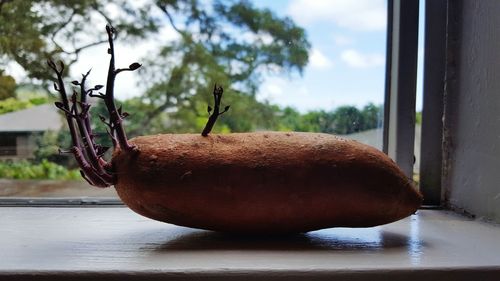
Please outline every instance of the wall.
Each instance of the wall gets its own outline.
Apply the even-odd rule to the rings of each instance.
[[[447,82],[445,89],[445,133],[444,174],[445,199],[449,207],[486,219],[500,222],[500,16],[500,0],[465,0],[463,1],[451,1],[451,8],[456,10],[450,21],[454,25],[449,40]]]
[[[25,134],[17,136],[17,158],[30,158],[32,155],[32,148],[30,147],[30,143],[29,136]]]

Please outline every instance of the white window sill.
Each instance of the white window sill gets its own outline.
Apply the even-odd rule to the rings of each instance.
[[[190,229],[157,222],[143,218],[124,207],[106,208],[67,208],[3,207],[0,211],[0,280],[59,280],[75,278],[83,280],[141,280],[171,278],[177,280],[194,280],[202,277],[212,280],[228,279],[233,280],[322,280],[339,278],[345,280],[499,280],[500,272],[500,227],[467,219],[445,211],[421,210],[417,214],[398,222],[374,228],[358,229],[335,228],[288,237],[237,237],[206,231]]]

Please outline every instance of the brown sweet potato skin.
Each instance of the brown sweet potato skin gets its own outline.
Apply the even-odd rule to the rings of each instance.
[[[393,222],[414,213],[421,204],[422,197],[392,160],[380,151],[360,143],[325,134],[307,133],[260,132],[202,136],[193,134],[170,134],[139,137],[130,141],[138,147],[139,152],[134,154],[117,151],[113,157],[113,165],[117,174],[118,181],[115,187],[122,200],[133,210],[142,215],[157,220],[184,226],[228,232],[263,233],[285,233],[304,232],[331,227],[367,227]]]

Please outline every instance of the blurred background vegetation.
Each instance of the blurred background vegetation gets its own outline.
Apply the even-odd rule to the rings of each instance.
[[[255,98],[262,75],[270,70],[300,75],[308,62],[311,47],[305,30],[288,18],[279,17],[269,10],[254,7],[250,1],[220,1],[174,0],[145,0],[138,4],[134,1],[118,0],[63,0],[22,1],[0,0],[0,115],[54,101],[58,98],[50,94],[54,77],[46,65],[47,58],[64,61],[67,66],[66,76],[83,51],[97,45],[106,48],[106,32],[98,32],[97,23],[111,23],[118,31],[118,38],[131,44],[160,35],[161,30],[167,26],[175,30],[179,39],[158,46],[157,52],[139,62],[145,65],[138,73],[146,87],[145,93],[130,99],[117,101],[130,115],[126,120],[125,128],[130,136],[163,133],[200,133],[207,119],[207,105],[213,103],[211,93],[214,83],[225,86],[223,105],[231,104],[231,109],[217,121],[214,131],[222,133],[265,130],[319,132],[344,135],[382,127],[382,105],[368,104],[361,108],[347,105],[327,110],[318,110],[302,113],[291,107],[281,107]],[[36,150],[31,160],[0,162],[0,177],[18,178],[47,178],[71,179],[78,175],[73,171],[64,171],[63,166],[74,167],[70,159],[57,153],[58,147],[69,148],[69,134],[63,129],[57,132],[47,132],[37,137]],[[105,136],[105,128],[96,114],[108,115],[103,104],[96,100],[92,108],[95,131]],[[24,71],[26,77],[19,81],[6,71],[8,65],[15,65]],[[100,142],[105,144],[108,140],[104,137]],[[107,67],[107,63],[94,67]],[[74,79],[67,77],[68,82]]]

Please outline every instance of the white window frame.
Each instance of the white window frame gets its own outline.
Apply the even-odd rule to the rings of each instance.
[[[413,177],[415,132],[418,42],[419,0],[388,0],[388,17],[385,109],[384,114],[384,150],[402,169],[409,179]],[[425,1],[425,17],[423,97],[422,124],[420,167],[420,189],[424,196],[424,206],[442,206],[442,165],[444,140],[443,135],[443,115],[446,67],[447,37],[450,28],[448,16],[448,0]]]
[[[386,65],[386,84],[384,122],[384,150],[399,166],[410,179],[413,175],[415,129],[415,114],[417,71],[419,8],[419,0],[388,0],[387,46]]]

